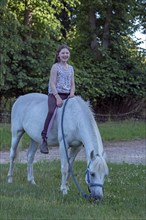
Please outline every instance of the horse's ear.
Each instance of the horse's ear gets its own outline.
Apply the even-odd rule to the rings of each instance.
[[[94,150],[92,150],[90,154],[90,156],[91,160],[95,159],[95,157]]]
[[[105,151],[103,151],[102,155],[105,160],[106,162],[107,160],[107,156]]]

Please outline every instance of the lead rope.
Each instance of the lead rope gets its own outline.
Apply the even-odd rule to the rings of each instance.
[[[67,160],[69,166],[69,170],[73,180],[79,192],[83,197],[83,198],[88,199],[90,198],[90,195],[88,195],[82,191],[82,190],[75,177],[71,164],[69,159],[68,152],[65,139],[64,130],[63,123],[65,110],[67,103],[70,98],[67,98],[64,103],[63,110],[62,110],[61,125],[62,136],[65,149]]]

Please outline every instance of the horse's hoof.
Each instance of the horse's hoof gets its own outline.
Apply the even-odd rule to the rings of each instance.
[[[62,190],[63,196],[67,195],[67,189],[63,189],[65,190]]]
[[[13,182],[13,178],[12,177],[8,177],[8,184],[14,183]]]
[[[33,185],[36,185],[36,182],[33,180],[35,179],[31,180],[28,180],[29,183]]]
[[[33,185],[36,185],[36,182],[35,181],[31,181],[32,186]]]
[[[63,194],[63,196],[67,195],[68,189],[68,187],[62,188],[61,186],[61,191]]]

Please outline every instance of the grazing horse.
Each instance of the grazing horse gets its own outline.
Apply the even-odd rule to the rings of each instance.
[[[61,162],[61,171],[62,175],[61,190],[64,196],[66,193],[67,195],[68,187],[67,183],[69,175],[69,167],[66,154],[66,149],[67,149],[69,153],[68,157],[72,166],[76,156],[80,150],[83,145],[85,148],[87,163],[87,168],[85,178],[87,184],[92,196],[96,199],[99,199],[103,197],[103,188],[105,176],[108,175],[108,168],[104,156],[103,146],[100,134],[91,109],[89,103],[85,102],[81,97],[77,96],[69,99],[65,109],[63,121],[64,125],[64,134],[66,145],[65,149],[61,123],[62,117],[63,107],[57,109],[56,115],[53,123],[51,128],[49,132],[47,141],[49,146],[59,145],[60,156]],[[12,136],[10,152],[10,165],[8,175],[8,183],[13,183],[13,163],[16,156],[16,150],[19,142],[25,131],[27,133],[31,140],[27,156],[28,161],[27,168],[27,178],[30,183],[35,184],[33,173],[33,162],[36,151],[38,146],[41,142],[41,132],[43,129],[44,123],[48,110],[48,99],[47,95],[42,94],[38,93],[31,93],[19,97],[14,104],[12,108],[11,117],[11,128]]]

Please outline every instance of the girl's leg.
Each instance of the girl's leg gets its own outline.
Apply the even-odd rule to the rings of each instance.
[[[42,136],[43,141],[40,147],[41,154],[42,153],[48,154],[49,150],[48,152],[47,137],[47,132],[49,124],[53,115],[54,111],[56,107],[56,100],[53,94],[49,94],[48,99],[48,106],[49,110],[44,124],[44,128],[41,134]]]
[[[48,99],[48,106],[49,110],[45,121],[44,128],[41,134],[42,136],[43,141],[40,147],[40,152],[46,154],[50,153],[49,152],[48,150],[47,139],[47,133],[48,127],[54,112],[56,107],[56,99],[53,94],[49,94]],[[62,99],[62,100],[67,99],[69,94],[59,93],[59,94]]]
[[[64,100],[68,98],[69,94],[63,93],[59,93],[59,97],[60,96],[62,100]]]

